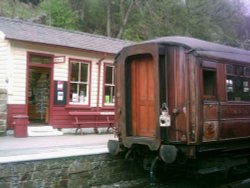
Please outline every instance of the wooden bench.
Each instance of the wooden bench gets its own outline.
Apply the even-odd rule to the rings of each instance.
[[[98,133],[97,125],[106,125],[108,126],[107,131],[108,132],[111,127],[113,130],[114,122],[114,112],[110,111],[101,111],[97,112],[97,111],[92,112],[90,111],[86,112],[78,111],[71,111],[70,110],[69,115],[74,116],[74,120],[75,120],[72,124],[77,126],[76,129],[75,133],[77,134],[77,133],[79,129],[81,134],[82,134],[82,128],[89,128],[93,127],[96,134],[97,133]],[[91,120],[86,117],[90,116],[93,118]],[[99,119],[103,116],[107,118],[105,118]],[[82,119],[83,118],[85,119]]]

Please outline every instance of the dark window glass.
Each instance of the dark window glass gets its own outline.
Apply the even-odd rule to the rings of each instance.
[[[245,67],[245,76],[250,77],[250,67]]]
[[[113,78],[113,67],[106,67],[106,82],[104,83],[108,84],[112,84]]]
[[[71,63],[71,81],[78,81],[79,75],[79,63]]]
[[[213,98],[215,98],[216,94],[216,71],[214,70],[203,70],[203,96],[208,99],[212,97]]]
[[[83,82],[87,82],[88,72],[88,65],[86,64],[81,64],[81,81]]]
[[[228,100],[233,101],[250,101],[249,84],[250,68],[248,67],[244,67],[236,65],[227,65],[227,68],[233,66],[235,71],[234,70],[234,74],[231,74],[227,75],[226,82],[226,86],[227,96]]]
[[[114,104],[114,100],[115,96],[113,95],[115,95],[114,90],[115,86],[114,81],[114,67],[112,66],[106,66],[105,71],[105,79],[106,77],[104,85],[105,86],[104,89],[105,89],[104,94],[104,104]]]
[[[234,74],[235,70],[234,71],[234,66],[232,65],[227,65],[226,69],[227,67],[227,74]]]
[[[236,75],[243,76],[244,74],[244,68],[241,66],[236,66]]]
[[[30,55],[30,63],[35,64],[49,64],[52,60],[52,58],[50,57],[48,57],[36,55],[31,54],[33,55]]]

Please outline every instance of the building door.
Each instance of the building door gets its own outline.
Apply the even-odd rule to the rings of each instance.
[[[134,59],[131,64],[131,92],[132,106],[131,104],[132,110],[132,126],[133,136],[153,136],[155,133],[155,99],[154,72],[153,59],[149,54],[144,56],[140,57]]]
[[[34,55],[30,55],[29,57],[28,90],[28,114],[30,123],[32,124],[36,123],[41,124],[46,124],[49,122],[50,94],[51,70],[52,70],[51,66],[51,62],[52,58],[48,57]]]

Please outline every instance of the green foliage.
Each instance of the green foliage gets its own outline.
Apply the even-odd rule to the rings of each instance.
[[[31,3],[30,4],[34,5],[38,5],[40,2],[40,0],[21,0],[19,1],[27,4]]]
[[[75,29],[76,27],[76,22],[77,18],[75,12],[69,8],[70,6],[68,0],[44,0],[39,6],[41,10],[45,12],[47,16],[46,24],[47,22],[47,24],[52,26],[64,28],[69,29]]]
[[[86,0],[85,3],[85,11],[84,9],[85,19],[83,20],[81,20],[82,29],[86,32],[92,33],[105,35],[106,27],[106,8],[105,1],[95,0]]]
[[[35,17],[42,13],[36,9],[36,8],[29,4],[26,4],[22,2],[20,2],[16,0],[0,0],[0,16],[3,16],[13,18],[18,18],[16,17],[23,19],[30,19],[31,17]]]

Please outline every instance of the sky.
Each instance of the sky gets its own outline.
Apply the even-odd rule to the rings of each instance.
[[[250,15],[250,0],[242,0],[240,1],[244,3],[244,7],[246,10],[246,14],[249,15]]]

